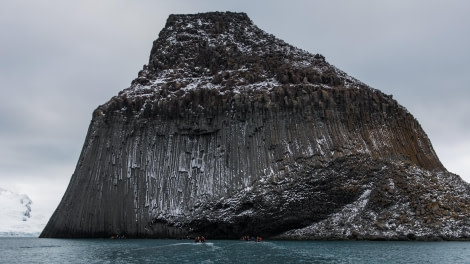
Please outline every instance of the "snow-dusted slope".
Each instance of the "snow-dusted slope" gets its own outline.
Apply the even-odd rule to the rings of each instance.
[[[1,188],[0,189],[0,236],[38,236],[41,231],[45,226],[47,219],[40,215],[35,215],[32,209],[32,201],[26,194],[20,194]]]
[[[328,87],[341,86],[351,88],[371,88],[325,61],[324,57],[319,54],[314,55],[291,45],[260,29],[243,13],[233,13],[229,12],[191,15],[170,15],[166,25],[153,45],[148,65],[144,66],[130,88],[126,89],[120,93],[121,97],[131,98],[138,97],[143,100],[152,101],[156,99],[162,102],[181,97],[190,91],[197,89],[207,89],[216,91],[221,94],[239,93],[257,91],[271,91],[275,86],[300,84],[319,87]]]

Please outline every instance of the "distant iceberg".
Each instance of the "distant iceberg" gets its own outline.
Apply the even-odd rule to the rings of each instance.
[[[35,215],[32,210],[32,200],[26,195],[17,193],[1,188],[0,189],[0,237],[30,237],[39,236],[47,221],[47,218],[41,215]]]

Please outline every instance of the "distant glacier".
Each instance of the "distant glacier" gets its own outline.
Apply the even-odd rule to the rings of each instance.
[[[35,215],[32,209],[33,202],[27,195],[0,188],[0,237],[37,237],[45,226],[47,219],[44,215]]]

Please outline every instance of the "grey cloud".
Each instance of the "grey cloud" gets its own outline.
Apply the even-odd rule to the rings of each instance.
[[[3,1],[0,5],[0,34],[2,38],[0,59],[0,182],[26,186],[39,195],[50,195],[40,189],[34,189],[34,184],[52,179],[62,179],[64,191],[76,164],[94,109],[128,86],[137,73],[147,61],[152,44],[171,13],[195,13],[209,11],[244,11],[262,29],[294,45],[313,53],[322,53],[330,63],[371,86],[391,94],[417,118],[431,139],[439,155],[449,170],[462,174],[470,181],[470,166],[460,158],[470,156],[469,151],[458,146],[470,146],[468,137],[470,106],[469,102],[470,64],[470,35],[466,33],[470,27],[470,2],[464,1],[319,1],[296,0],[288,1],[191,1],[187,0],[165,1],[71,1],[48,0],[44,1]]]

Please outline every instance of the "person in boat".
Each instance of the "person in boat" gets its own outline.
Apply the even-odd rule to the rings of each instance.
[[[200,238],[201,237],[197,236],[195,238],[195,243],[196,243],[200,242]]]

